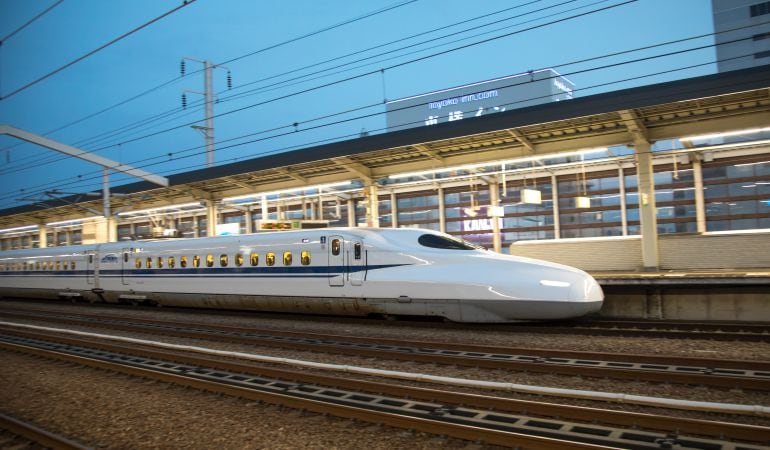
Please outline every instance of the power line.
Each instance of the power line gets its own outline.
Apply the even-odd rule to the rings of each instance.
[[[82,56],[35,80],[13,91],[9,94],[5,96],[0,96],[0,101],[4,100],[13,96],[60,72],[85,59],[114,44],[127,37],[153,24],[181,9],[193,3],[198,0],[185,0],[182,4],[163,14],[143,24],[89,52]]]
[[[610,68],[633,63],[648,61],[652,59],[676,55],[708,48],[716,46],[713,44],[701,46],[635,59],[576,71],[564,74],[565,76]],[[713,64],[710,60],[709,62],[663,71],[654,72],[650,74],[618,80],[582,88],[576,89],[578,91],[585,91],[613,84],[630,81],[703,66]],[[308,131],[383,114],[382,112],[370,114],[319,125],[302,129],[302,133]],[[293,130],[286,132],[223,147],[219,150],[224,150],[249,144],[273,139],[295,133]],[[282,126],[225,140],[217,143],[230,142],[261,134],[277,131],[286,128],[293,128],[289,124]],[[351,110],[335,113],[303,122],[308,123],[372,107],[379,104],[371,104]],[[195,153],[180,157],[180,154],[202,148],[197,146],[177,152],[174,156],[176,160],[185,159],[196,156],[202,153]],[[606,55],[557,65],[551,65],[551,67],[560,67],[577,64],[601,58],[609,57]],[[263,156],[287,150],[283,148],[257,154]],[[623,52],[626,53],[649,49],[651,45]],[[160,157],[154,157],[136,161],[140,163],[153,160]],[[147,167],[159,164],[158,162],[153,162],[138,167]],[[723,43],[727,44],[752,38],[745,38]],[[322,140],[321,142],[333,141],[340,137]],[[536,99],[525,99],[518,102],[532,101]],[[187,168],[199,168],[198,164]],[[246,157],[253,157],[258,155],[253,154]],[[670,41],[676,43],[682,40]],[[356,135],[346,135],[345,138]],[[616,56],[619,52],[609,56]],[[72,183],[78,183],[83,180],[80,180]]]
[[[319,30],[308,33],[299,37],[288,40],[229,60],[227,62],[235,61],[267,50],[276,48],[309,37],[353,23],[415,2],[418,0],[409,0],[397,3],[391,6],[384,7],[365,14]],[[184,77],[176,77],[174,78],[110,106],[81,118],[63,125],[44,134],[46,136],[70,127],[89,119],[126,104],[176,82]],[[0,151],[6,151],[23,144],[19,143],[0,149]],[[199,69],[187,75],[192,75],[200,72],[204,69]],[[179,107],[171,111],[179,111]],[[93,139],[94,138],[90,138],[85,141]]]
[[[542,8],[522,14],[511,16],[449,34],[443,35],[438,38],[423,41],[419,44],[415,44],[354,61],[301,76],[278,82],[257,89],[253,89],[244,93],[232,95],[218,100],[218,103],[225,102],[267,91],[277,89],[277,86],[285,84],[289,86],[300,83],[290,83],[290,82],[338,68],[342,67],[376,57],[430,42],[485,27],[531,14],[543,11],[577,1],[578,0],[568,0],[560,3]],[[323,61],[312,65],[296,69],[272,76],[236,87],[236,89],[259,82],[272,79],[312,67],[319,66],[337,60],[352,56],[400,42],[418,37],[443,29],[473,21],[530,5],[541,2],[543,0],[535,0],[516,6],[507,8],[451,24],[444,27],[436,28],[429,31],[420,33],[404,38],[399,39],[342,56]],[[106,132],[96,136],[79,141],[75,145],[83,146],[87,142],[95,143],[94,140],[99,141],[100,136],[108,135],[104,139],[122,134],[129,130],[139,128],[151,122],[153,128],[164,122],[158,122],[154,119],[170,116],[178,112],[182,112],[180,108],[175,108],[166,112],[133,123],[116,129],[111,132]],[[562,14],[609,1],[610,0],[602,0],[584,6],[559,12],[559,13],[543,16],[537,19],[521,22],[510,26],[471,36],[421,50],[425,51],[435,48],[502,30],[510,28],[557,15]],[[23,170],[27,168],[39,167],[39,164],[31,163],[24,167],[8,167],[1,171],[0,174],[7,172],[9,170]],[[63,160],[67,158],[52,155],[38,160],[42,160],[44,164]],[[122,145],[128,142],[118,142],[108,146],[104,146],[92,151],[98,152],[118,145]],[[333,75],[367,66],[363,65],[345,70],[332,73],[325,76]],[[182,125],[176,128],[182,128],[198,122],[197,121]],[[382,62],[396,58],[397,57],[384,59],[379,61]],[[292,42],[298,40],[295,38],[283,42]],[[370,13],[362,17],[370,17],[375,13]],[[318,34],[318,32],[306,34],[305,36]],[[323,30],[331,29],[338,26],[327,27]],[[403,57],[417,52],[413,52],[402,55]],[[308,80],[310,81],[323,77],[315,77]],[[351,19],[342,23],[352,23]],[[400,3],[398,7],[405,5],[407,3]],[[392,9],[391,7],[384,10]],[[255,54],[260,51],[251,53]]]
[[[2,46],[6,41],[19,32],[53,9],[54,8],[63,2],[63,0],[59,0],[29,20],[14,31],[10,33],[6,36],[0,40],[0,46]]]

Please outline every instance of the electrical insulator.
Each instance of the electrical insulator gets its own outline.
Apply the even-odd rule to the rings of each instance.
[[[185,76],[185,62],[183,59],[180,63],[180,70],[181,76]]]
[[[186,95],[187,94],[183,93],[181,98],[182,102],[182,108],[185,109],[186,109],[187,105],[187,102]]]
[[[227,82],[228,90],[232,89],[232,79],[231,74],[228,70],[227,75]]]

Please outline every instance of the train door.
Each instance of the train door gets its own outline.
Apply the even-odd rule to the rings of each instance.
[[[366,256],[362,240],[352,240],[351,245],[352,249],[349,249],[350,254],[348,256],[348,264],[349,278],[352,285],[357,286],[363,285],[362,284],[366,274]]]
[[[93,250],[89,250],[85,252],[86,262],[86,278],[87,284],[91,285],[95,285],[95,278],[96,256],[96,252]]]
[[[124,286],[129,284],[128,280],[129,272],[132,268],[130,261],[131,249],[127,248],[123,248],[121,254],[122,252],[121,259],[121,281]]]
[[[344,240],[341,236],[333,235],[329,237],[328,253],[329,252],[328,264],[329,270],[329,286],[344,286],[344,278],[346,273],[344,245]]]

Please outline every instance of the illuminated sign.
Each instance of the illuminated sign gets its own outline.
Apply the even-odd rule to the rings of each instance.
[[[387,102],[387,126],[390,131],[457,121],[555,101],[567,100],[573,98],[574,84],[551,69],[546,69],[496,79],[414,96]]]

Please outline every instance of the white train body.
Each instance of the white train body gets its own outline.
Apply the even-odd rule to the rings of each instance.
[[[572,318],[598,311],[603,303],[602,290],[591,276],[577,269],[552,263],[500,254],[473,248],[446,235],[428,230],[343,228],[294,231],[208,238],[128,242],[0,252],[0,295],[10,296],[82,299],[90,301],[156,303],[160,305],[348,315],[437,316],[460,322],[505,322]]]

